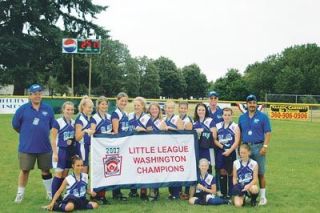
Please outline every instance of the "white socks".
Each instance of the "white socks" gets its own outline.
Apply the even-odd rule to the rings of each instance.
[[[44,180],[43,179],[43,184],[47,192],[47,193],[51,193],[52,192],[51,188],[52,182],[53,179],[51,177],[50,179]]]
[[[17,194],[19,194],[24,195],[25,189],[25,187],[22,187],[18,186],[18,189]]]
[[[261,188],[260,191],[260,197],[262,198],[266,198],[266,189],[265,188]]]

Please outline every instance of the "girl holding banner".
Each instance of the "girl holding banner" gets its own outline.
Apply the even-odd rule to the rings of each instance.
[[[146,113],[146,102],[144,98],[142,97],[136,97],[133,101],[134,108],[134,112],[130,113],[129,116],[129,127],[131,131],[139,131],[137,132],[144,131],[151,131],[152,129],[152,121],[150,117],[151,116]],[[147,189],[145,188],[141,188],[140,194],[140,198],[143,200],[147,200],[148,199],[147,194]],[[130,190],[129,197],[138,197],[137,189],[135,188],[134,188]]]
[[[111,134],[112,130],[112,127],[111,116],[108,112],[108,100],[105,96],[100,96],[96,101],[96,113],[93,115],[92,120],[95,125],[96,125],[96,129],[95,134]],[[101,191],[97,192],[97,196],[94,198],[103,203],[101,204],[109,204],[109,203],[105,196],[105,189]]]
[[[115,134],[121,134],[125,133],[129,131],[129,122],[128,117],[125,111],[124,111],[127,105],[128,101],[128,96],[125,92],[121,92],[117,95],[116,100],[116,106],[117,106],[116,110],[112,113],[111,117],[112,125],[112,132]],[[117,199],[122,201],[126,201],[127,199],[121,192],[120,188],[118,189],[113,190],[113,199]]]

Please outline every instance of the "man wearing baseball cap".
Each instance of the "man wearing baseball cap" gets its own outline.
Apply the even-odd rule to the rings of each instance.
[[[28,88],[29,96],[29,102],[18,108],[12,120],[12,126],[19,134],[19,142],[18,155],[20,168],[20,172],[18,182],[18,189],[15,201],[16,203],[20,203],[23,199],[25,190],[30,172],[34,167],[35,162],[37,161],[37,165],[41,172],[44,186],[47,192],[47,197],[51,200],[51,192],[52,174],[49,172],[52,167],[52,151],[49,136],[54,119],[54,113],[52,109],[49,105],[42,103],[42,87],[38,84],[33,84]]]
[[[257,110],[257,100],[256,96],[251,94],[251,95],[247,96],[246,101],[248,109],[246,113],[242,114],[239,118],[239,126],[241,131],[241,135],[242,143],[247,144],[251,147],[251,156],[250,156],[253,160],[257,161],[259,170],[258,173],[260,188],[260,200],[259,205],[267,205],[266,192],[266,182],[264,174],[265,174],[265,160],[271,135],[271,128],[269,118],[263,113]]]

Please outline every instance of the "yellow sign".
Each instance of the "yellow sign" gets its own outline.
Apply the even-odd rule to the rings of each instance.
[[[309,106],[301,105],[270,105],[270,109],[269,114],[271,119],[280,119],[299,120],[308,120],[309,118]]]

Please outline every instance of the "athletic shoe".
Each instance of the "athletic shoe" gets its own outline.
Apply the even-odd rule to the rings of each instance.
[[[257,201],[255,200],[251,200],[250,203],[252,207],[258,206],[257,205]]]
[[[265,198],[260,198],[259,206],[263,206],[267,204],[267,199]]]
[[[105,198],[107,197],[100,197],[102,198],[98,199],[99,204],[106,205],[110,205],[111,203]]]
[[[180,195],[180,199],[183,200],[189,200],[189,195],[184,193],[183,193],[181,194]]]
[[[139,194],[135,192],[130,192],[129,195],[130,198],[135,198],[139,197]]]
[[[179,197],[173,196],[171,195],[167,198],[170,200],[179,200]]]
[[[19,193],[18,192],[14,201],[16,203],[21,203],[24,197],[24,194]]]
[[[123,201],[127,201],[127,197],[123,196],[121,192],[120,194],[118,194],[114,196],[113,195],[113,199]]]
[[[140,199],[144,201],[147,200],[148,200],[148,198],[147,194],[144,193],[140,195]]]

